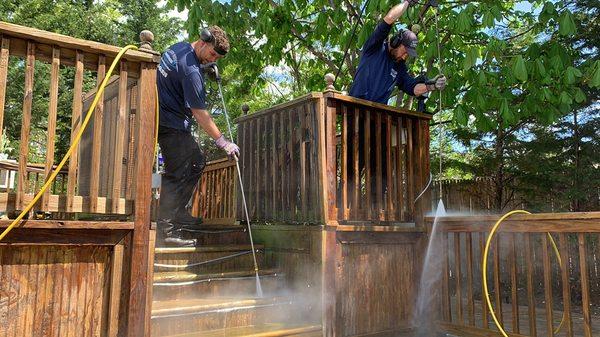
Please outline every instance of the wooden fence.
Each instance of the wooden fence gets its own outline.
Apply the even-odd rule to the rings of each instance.
[[[427,204],[424,197],[415,203],[416,198],[427,182],[429,169],[429,129],[428,122],[431,116],[350,97],[331,91],[323,93],[312,93],[289,102],[249,115],[238,118],[238,143],[241,147],[241,164],[251,220],[255,221],[311,223],[324,223],[331,221],[373,223],[389,222],[393,223],[418,221],[418,216]],[[238,203],[238,218],[242,218],[241,207]]]
[[[581,213],[515,215],[504,221],[493,241],[488,259],[488,286],[497,317],[511,336],[594,336],[600,333],[600,280],[597,269],[592,268],[599,255],[600,212]],[[440,291],[432,296],[439,296],[441,309],[441,329],[448,332],[468,335],[487,334],[497,330],[483,299],[482,268],[483,248],[489,231],[499,216],[472,216],[468,217],[444,217],[437,219],[438,240],[433,246],[442,247],[438,254],[442,271]],[[552,241],[556,243],[562,264],[559,264]]]
[[[118,69],[116,101],[109,90],[96,109],[91,130],[86,132],[83,144],[76,149],[58,180],[44,196],[37,209],[44,211],[69,213],[67,219],[22,221],[0,241],[0,336],[149,336],[150,299],[152,271],[153,231],[150,226],[151,174],[154,139],[156,66],[159,60],[159,54],[147,49],[125,53]],[[22,72],[24,82],[18,155],[13,166],[2,165],[2,169],[16,176],[14,189],[0,189],[0,211],[24,209],[58,161],[55,155],[58,139],[57,121],[60,117],[71,120],[70,138],[72,142],[84,119],[84,87],[97,85],[105,78],[107,65],[111,64],[121,48],[11,24],[0,21],[0,133],[8,107],[14,115],[14,104],[7,105],[7,87],[14,88],[19,83],[9,81],[8,70]],[[34,83],[39,69],[46,69],[49,81],[47,111],[40,112],[40,102],[34,110]],[[127,221],[102,221],[97,214],[78,217],[85,220],[73,220],[73,213],[115,213],[128,215]],[[67,90],[73,93],[70,108],[59,111],[59,93]],[[11,220],[0,220],[0,232],[10,225]],[[142,41],[151,42],[149,34],[140,35]],[[65,83],[72,83],[72,88],[64,88]]]

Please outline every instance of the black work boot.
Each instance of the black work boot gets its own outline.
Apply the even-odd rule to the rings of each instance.
[[[162,246],[190,247],[196,246],[196,239],[187,239],[183,238],[183,234],[181,228],[177,227],[172,223],[170,219],[162,219],[157,221],[157,225],[158,229],[157,233],[158,235],[158,243]]]
[[[182,211],[175,214],[171,220],[171,221],[176,224],[188,227],[190,226],[199,225],[203,222],[201,217],[195,217],[191,215],[186,211]]]

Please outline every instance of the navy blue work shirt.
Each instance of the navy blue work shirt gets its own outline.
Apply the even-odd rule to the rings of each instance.
[[[375,30],[364,44],[360,61],[353,83],[349,92],[350,96],[385,104],[387,103],[395,85],[398,85],[401,90],[410,95],[414,95],[414,88],[417,83],[415,79],[408,74],[406,65],[404,61],[397,62],[389,55],[387,37],[391,29],[391,25],[382,20],[377,26]]]
[[[193,117],[191,109],[206,109],[206,105],[205,100],[206,96],[203,73],[198,59],[190,43],[185,42],[181,42],[169,47],[163,54],[157,72],[157,83],[159,102],[160,126],[180,130],[191,132],[191,124]]]

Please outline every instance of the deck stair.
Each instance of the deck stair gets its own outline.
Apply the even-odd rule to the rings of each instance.
[[[296,294],[286,293],[286,276],[267,264],[263,246],[256,245],[260,279],[263,292],[263,297],[256,296],[256,281],[248,235],[243,227],[232,225],[220,226],[203,226],[199,230],[187,232],[188,236],[196,238],[199,243],[197,247],[167,248],[158,246],[155,251],[152,318],[152,336],[184,337],[207,336],[251,336],[258,337],[281,336],[322,336],[320,323],[311,318],[310,306]]]

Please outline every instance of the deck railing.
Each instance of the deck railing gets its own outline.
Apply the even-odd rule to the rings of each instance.
[[[507,332],[520,336],[553,336],[561,323],[560,336],[594,336],[600,333],[599,301],[600,297],[600,275],[595,267],[598,257],[600,225],[600,212],[581,213],[514,215],[503,222],[492,242],[488,259],[488,286],[497,317]],[[483,298],[482,267],[483,248],[490,230],[499,216],[471,216],[467,217],[442,217],[437,220],[438,242],[432,246],[442,247],[437,251],[442,272],[439,296],[441,312],[441,329],[455,333],[477,333],[497,331]],[[562,263],[560,265],[551,240],[556,244]]]
[[[192,215],[202,217],[205,224],[231,224],[235,222],[236,209],[235,211],[236,202],[235,200],[236,196],[237,176],[235,162],[225,158],[207,163],[199,183],[194,193],[191,211]]]
[[[312,93],[289,102],[252,114],[238,118],[238,143],[241,147],[241,165],[251,220],[273,222],[325,223],[329,221],[356,222],[365,224],[381,223],[418,222],[421,209],[427,205],[426,197],[414,202],[427,183],[429,168],[429,115],[353,98],[333,91],[321,93]],[[238,203],[238,219],[242,218],[242,209]]]
[[[0,192],[0,210],[23,209],[39,189],[39,184],[32,184],[28,167],[43,165],[42,182],[50,173],[52,168],[61,158],[56,155],[58,138],[57,125],[60,120],[70,120],[70,141],[74,138],[82,123],[90,103],[90,96],[84,97],[85,88],[98,86],[120,48],[98,43],[74,39],[7,23],[0,21],[0,136],[3,131],[4,114],[7,109],[7,88],[14,84],[6,77],[10,68],[20,70],[25,78],[21,111],[21,126],[18,152],[13,159],[18,162],[15,190]],[[135,86],[140,78],[144,62],[155,64],[159,60],[156,54],[138,51],[128,51],[115,71],[112,89],[107,90],[106,95],[97,106],[90,124],[77,150],[73,152],[66,167],[66,187],[65,191],[54,189],[45,194],[37,209],[44,211],[131,214],[135,191],[135,164],[131,159],[137,147],[135,113],[143,103],[135,98],[138,90]],[[65,83],[71,83],[72,100],[68,109],[59,111],[59,99],[64,99]],[[48,93],[34,93],[34,83],[42,78],[49,80]],[[47,95],[48,101],[33,102],[40,94]]]

